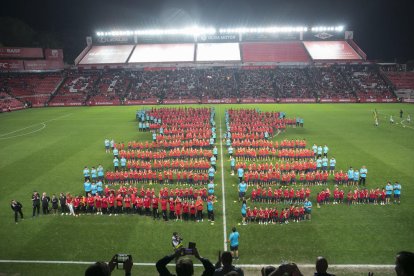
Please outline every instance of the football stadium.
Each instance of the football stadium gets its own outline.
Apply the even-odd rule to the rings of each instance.
[[[56,47],[51,43],[33,44],[11,39],[0,29],[0,66],[1,228],[0,275],[384,275],[414,275],[413,171],[414,167],[414,68],[407,55],[405,62],[374,60],[357,37],[367,28],[342,24],[281,24],[271,23],[245,24],[207,23],[182,26],[149,24],[132,27],[97,27],[81,39]],[[134,5],[143,9],[159,8],[155,3]],[[59,19],[45,18],[50,23]]]

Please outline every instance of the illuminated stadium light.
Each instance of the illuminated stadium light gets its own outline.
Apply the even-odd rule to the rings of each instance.
[[[272,26],[270,27],[263,27],[249,28],[245,27],[229,28],[221,28],[219,29],[219,33],[223,34],[240,33],[242,34],[247,33],[279,33],[300,32],[307,32],[309,28],[302,26]]]
[[[212,27],[204,27],[193,26],[189,27],[182,28],[160,29],[139,29],[134,31],[130,30],[115,30],[107,32],[96,32],[96,36],[124,36],[141,35],[145,36],[146,35],[195,35],[211,35],[216,33],[216,29]]]
[[[331,31],[342,32],[344,30],[344,26],[340,25],[341,26],[315,26],[311,28],[311,31],[314,32],[322,32]]]

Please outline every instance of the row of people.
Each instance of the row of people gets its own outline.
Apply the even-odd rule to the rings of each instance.
[[[183,148],[175,148],[168,150],[153,151],[155,150],[122,150],[118,152],[114,152],[114,157],[119,158],[123,157],[128,160],[143,160],[164,159],[168,158],[189,159],[189,158],[196,159],[194,158],[202,159],[209,158],[213,155],[212,150],[201,149]]]
[[[306,147],[306,140],[287,140],[287,139],[280,141],[272,141],[258,138],[254,137],[252,139],[252,134],[246,133],[232,133],[232,139],[228,138],[230,144],[225,144],[229,147],[231,142],[231,144],[234,148],[245,147],[259,148],[280,149],[302,149]],[[227,140],[224,141],[227,143]]]
[[[335,170],[336,160],[333,156],[329,161],[329,168],[328,165],[328,160],[323,160],[325,161],[320,160],[298,161],[285,161],[287,162],[282,161],[274,162],[256,163],[236,162],[235,169],[241,168],[245,171],[254,172],[267,172],[275,170],[279,170],[281,172],[289,172],[293,170],[297,173],[310,171],[317,170],[321,170],[325,171],[329,169],[330,174]]]
[[[316,185],[327,185],[329,178],[329,171],[313,171],[305,173],[304,171],[298,174],[293,170],[289,172],[282,173],[278,170],[275,170],[267,172],[243,172],[240,167],[237,171],[237,175],[239,179],[239,182],[245,182],[249,185],[256,185],[258,184],[266,186],[275,185],[293,185],[297,184],[313,186]]]
[[[300,160],[306,160],[313,159],[315,156],[313,151],[309,149],[285,149],[279,150],[267,148],[262,148],[258,150],[254,148],[237,148],[234,153],[236,160],[246,161],[250,161],[258,159],[261,160],[268,160],[277,159],[289,161]]]

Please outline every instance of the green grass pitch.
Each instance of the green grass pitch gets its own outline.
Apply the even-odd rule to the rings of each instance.
[[[31,195],[34,190],[50,194],[63,192],[80,193],[83,187],[82,170],[85,165],[90,167],[102,164],[106,170],[112,167],[112,158],[104,152],[104,138],[112,138],[117,141],[150,140],[150,133],[138,133],[135,113],[139,106],[115,107],[49,108],[25,110],[11,113],[0,114],[0,177],[1,181],[0,206],[0,260],[35,260],[86,261],[109,260],[114,253],[128,253],[133,255],[134,262],[152,263],[171,251],[170,239],[173,231],[180,231],[186,242],[195,241],[201,254],[215,262],[218,250],[223,250],[223,227],[221,173],[224,169],[224,185],[226,204],[227,232],[241,221],[240,208],[237,198],[236,178],[229,175],[229,164],[226,150],[223,169],[218,161],[217,185],[216,192],[220,200],[215,205],[216,223],[170,222],[154,221],[150,218],[135,216],[86,216],[76,217],[47,215],[31,219]],[[368,187],[383,187],[387,180],[398,180],[402,185],[402,205],[376,206],[361,206],[331,205],[313,210],[312,221],[283,225],[259,225],[237,226],[240,233],[240,264],[280,263],[285,260],[301,263],[313,263],[316,256],[323,255],[333,264],[392,264],[396,252],[403,250],[414,251],[414,176],[414,123],[400,122],[399,110],[404,109],[404,118],[409,114],[414,115],[414,105],[396,104],[323,104],[284,105],[216,105],[216,120],[219,136],[220,120],[224,131],[224,109],[229,108],[258,108],[263,111],[285,111],[288,117],[301,116],[305,121],[305,128],[289,128],[273,140],[305,138],[309,144],[327,144],[337,161],[337,167],[345,170],[351,165],[358,168],[365,164],[369,171],[367,179]],[[0,274],[16,272],[28,275],[65,274],[70,275],[83,273],[85,265],[23,265],[0,263]],[[25,220],[16,225],[9,204],[11,199],[16,199],[24,205]],[[134,267],[134,274],[154,275],[156,270],[145,267]],[[372,113],[376,108],[380,118],[380,127],[375,127]],[[312,201],[315,202],[316,191],[320,189],[315,187],[312,191]],[[394,117],[397,124],[389,124],[389,115]],[[334,187],[331,179],[330,190]]]

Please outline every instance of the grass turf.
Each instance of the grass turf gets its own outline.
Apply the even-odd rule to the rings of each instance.
[[[0,259],[89,261],[108,260],[115,253],[131,253],[135,262],[153,262],[171,251],[170,244],[171,232],[176,231],[181,232],[186,242],[195,240],[201,254],[215,261],[217,251],[223,249],[223,230],[220,159],[216,192],[220,200],[215,205],[216,222],[214,226],[204,223],[163,222],[136,216],[107,217],[91,216],[82,216],[78,218],[49,215],[31,219],[31,193],[35,190],[49,194],[69,191],[74,194],[82,192],[82,169],[86,164],[90,167],[102,164],[106,170],[112,167],[112,158],[104,152],[103,140],[110,137],[117,141],[150,140],[150,134],[138,133],[135,112],[139,106],[124,107],[100,107],[31,109],[0,115],[0,145],[1,149],[0,168],[1,181],[0,210],[0,235],[4,237],[1,244]],[[224,131],[224,108],[259,108],[263,111],[270,110],[286,111],[288,117],[299,116],[305,119],[305,128],[290,129],[273,139],[306,138],[309,144],[327,144],[337,161],[337,167],[345,170],[351,165],[356,168],[366,165],[369,171],[367,179],[368,187],[382,187],[388,179],[392,181],[397,180],[402,184],[402,205],[378,206],[324,206],[320,209],[314,208],[312,221],[285,225],[251,225],[237,227],[241,235],[240,263],[279,263],[284,260],[294,261],[298,263],[312,263],[317,255],[325,255],[331,263],[341,264],[354,263],[392,264],[395,252],[402,250],[414,250],[414,237],[413,202],[409,199],[414,196],[413,182],[414,160],[413,126],[402,127],[398,115],[400,109],[413,115],[414,106],[401,104],[345,104],[293,105],[216,105],[216,121],[219,128],[221,118]],[[241,220],[240,205],[237,201],[236,178],[229,175],[229,162],[225,157],[224,168],[224,179],[226,199],[227,232]],[[13,197],[24,204],[25,221],[15,225],[9,205]],[[376,108],[380,115],[380,127],[374,127],[372,112]],[[389,125],[388,118],[391,113],[399,124]],[[59,265],[44,265],[48,270],[59,271]],[[0,264],[0,271],[10,271],[7,264]],[[22,269],[30,274],[30,266],[24,265]],[[313,188],[312,201],[319,188]]]

